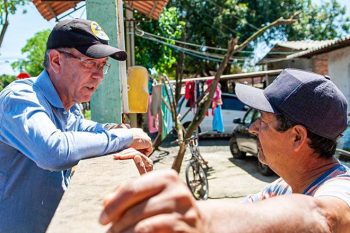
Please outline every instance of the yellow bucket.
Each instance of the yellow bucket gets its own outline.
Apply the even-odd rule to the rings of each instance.
[[[132,66],[128,68],[128,77],[127,81],[128,85],[128,95],[129,113],[146,113],[148,109],[148,72],[146,68],[141,66]]]

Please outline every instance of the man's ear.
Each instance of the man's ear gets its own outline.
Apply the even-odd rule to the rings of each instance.
[[[306,144],[307,144],[307,138],[308,140],[307,134],[307,130],[304,126],[300,125],[294,125],[291,132],[292,135],[293,145],[294,150],[297,152]]]
[[[61,65],[60,54],[57,50],[53,49],[51,51],[50,49],[49,56],[49,60],[50,66],[53,72],[57,73],[56,74],[60,72],[61,68]]]

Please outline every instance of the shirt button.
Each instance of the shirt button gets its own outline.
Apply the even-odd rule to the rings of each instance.
[[[67,115],[67,112],[65,111],[62,113],[65,115]]]

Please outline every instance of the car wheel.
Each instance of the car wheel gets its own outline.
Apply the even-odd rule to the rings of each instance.
[[[262,163],[258,160],[258,169],[261,174],[265,176],[270,176],[274,175],[274,173],[269,167],[269,166]]]
[[[232,154],[234,159],[244,159],[246,157],[246,153],[239,150],[239,148],[235,137],[231,137],[229,141],[229,145],[231,153]]]

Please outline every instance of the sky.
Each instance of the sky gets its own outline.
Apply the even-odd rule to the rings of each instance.
[[[10,24],[8,28],[2,45],[0,49],[0,74],[10,74],[17,75],[18,72],[14,72],[10,64],[16,60],[20,58],[24,58],[24,55],[21,54],[21,48],[25,46],[27,40],[34,36],[35,33],[46,29],[52,29],[56,23],[54,19],[50,21],[46,21],[40,14],[33,4],[31,3],[25,7],[28,13],[24,14],[22,12],[24,8],[20,8],[15,15],[10,15],[9,20]],[[85,18],[86,16],[85,8],[82,8],[70,16],[66,17]],[[345,5],[347,9],[347,13],[350,17],[350,0],[337,0],[341,5]],[[313,0],[314,3],[318,4],[326,0]]]
[[[4,40],[0,49],[0,74],[11,74],[15,75],[19,74],[13,70],[10,64],[19,58],[25,58],[21,53],[21,48],[25,46],[26,42],[38,32],[47,29],[52,29],[56,23],[55,19],[48,21],[43,18],[38,11],[34,5],[35,4],[30,3],[30,4],[18,10],[15,15],[10,15],[9,20],[10,24],[5,35]],[[82,8],[67,18],[72,17],[77,18],[86,17],[85,11],[86,10]],[[23,9],[27,10],[27,14],[23,14]]]

